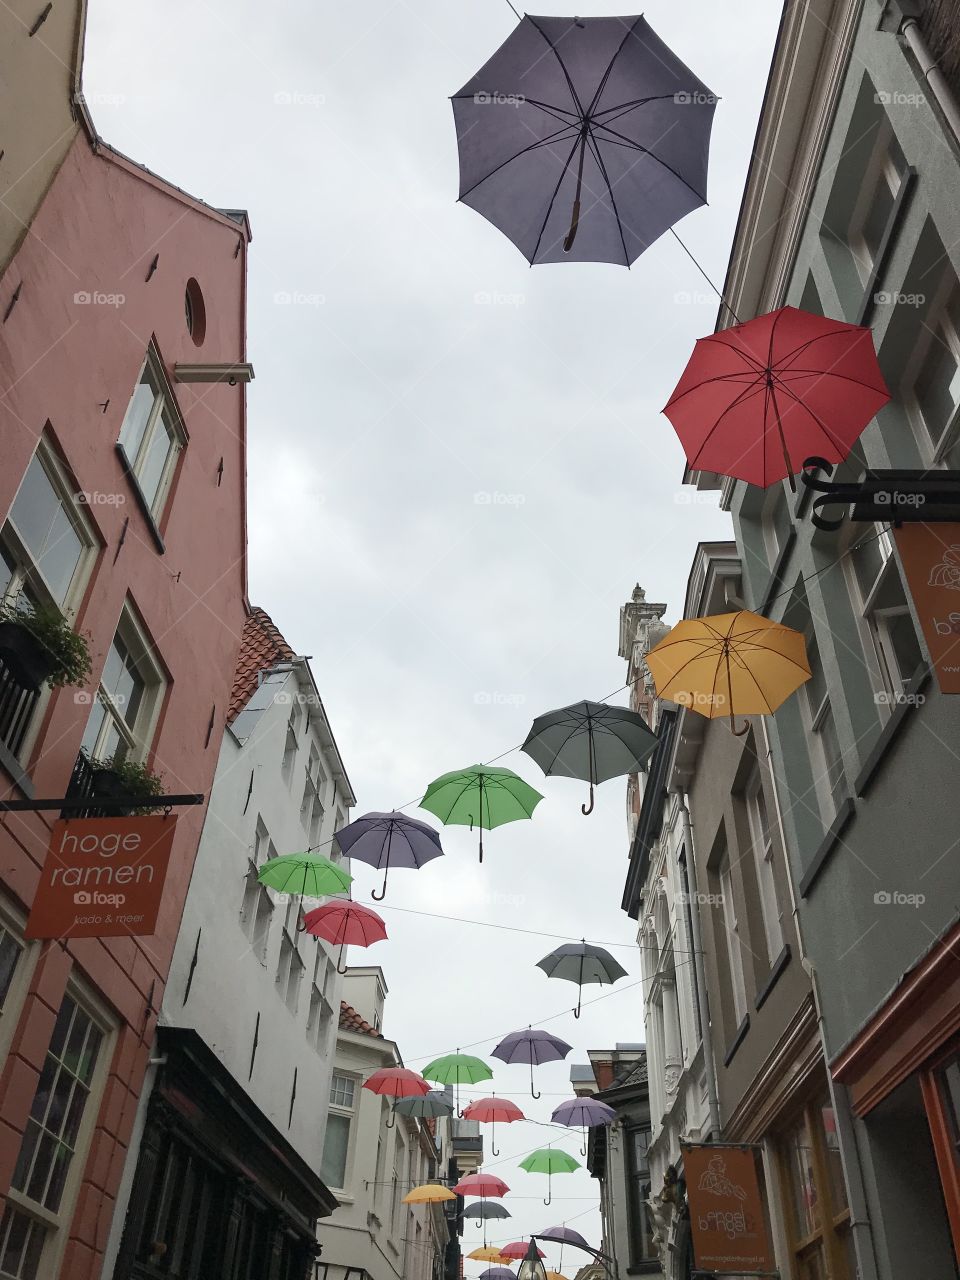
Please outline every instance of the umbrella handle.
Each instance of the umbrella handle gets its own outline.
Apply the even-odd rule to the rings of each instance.
[[[390,1118],[383,1128],[388,1130],[394,1128],[396,1124],[396,1116],[395,1107],[392,1107],[390,1113]]]
[[[580,144],[580,150],[577,181],[573,206],[571,223],[566,237],[563,244],[563,253],[569,253],[573,246],[578,230],[581,206],[581,195],[584,163],[589,127],[586,123],[581,127]]]
[[[377,893],[375,890],[371,892],[371,898],[377,901],[382,901],[386,894],[387,880],[389,869],[389,859],[388,859],[385,867],[385,871],[383,883],[380,893]]]
[[[590,783],[589,800],[589,805],[581,805],[581,811],[584,816],[591,814],[594,808],[594,787],[592,782]]]
[[[552,1201],[552,1193],[551,1178],[548,1172],[548,1194],[543,1203],[546,1205],[550,1205]]]
[[[493,1144],[493,1140],[491,1138],[491,1151],[493,1156],[499,1156],[500,1152]]]
[[[580,1154],[585,1157],[588,1153],[587,1143],[586,1126],[584,1126],[582,1130],[582,1142]],[[562,1257],[561,1259],[561,1266],[562,1264]]]
[[[305,918],[303,924],[299,923],[303,914],[302,909],[303,899],[306,885],[307,875],[307,867],[305,864],[304,869],[303,883],[298,904],[297,919],[295,931],[298,934],[306,929]]]
[[[344,949],[345,944],[341,943],[339,955],[336,968],[338,973],[341,975],[346,975],[348,971],[348,966],[343,966]]]
[[[530,1084],[531,1096],[535,1099],[541,1098],[541,1093],[536,1091],[534,1087],[533,1060],[531,1056],[530,1067]]]
[[[735,728],[735,722],[733,717],[731,717],[730,725],[732,733],[736,736],[743,736],[747,734],[750,728],[749,722],[745,722],[743,728],[739,729]]]

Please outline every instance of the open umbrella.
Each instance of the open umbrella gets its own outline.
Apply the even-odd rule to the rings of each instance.
[[[424,1184],[413,1189],[402,1197],[402,1201],[409,1204],[434,1203],[440,1203],[452,1200],[456,1200],[457,1196],[452,1190],[439,1184]]]
[[[346,869],[322,855],[309,852],[303,852],[278,856],[266,861],[260,869],[258,879],[261,883],[280,892],[299,894],[298,918],[297,930],[301,931],[303,926],[298,923],[304,897],[325,897],[347,891],[353,877]]]
[[[700,339],[664,411],[677,431],[691,468],[731,476],[764,488],[787,477],[795,490],[794,476],[808,455],[816,454],[831,462],[843,461],[869,421],[890,397],[877,361],[871,329],[786,307]]]
[[[525,1241],[517,1241],[507,1244],[501,1248],[501,1252],[504,1257],[516,1260],[526,1259],[531,1249],[531,1242]],[[537,1257],[542,1259],[547,1255],[537,1247],[536,1252]]]
[[[582,939],[581,942],[564,944],[536,963],[549,976],[572,981],[578,985],[578,1001],[574,1013],[575,1018],[580,1018],[582,990],[583,984],[612,984],[626,975],[626,971],[604,948],[587,943]]]
[[[478,73],[452,98],[460,157],[460,198],[501,230],[532,264],[567,260],[608,262],[628,266],[678,219],[705,203],[709,140],[716,98],[656,35],[642,17],[526,17]]]
[[[645,657],[659,697],[674,701],[708,718],[729,714],[732,729],[739,737],[749,728],[735,729],[735,715],[770,714],[811,675],[803,633],[746,610],[733,613],[681,620]]]
[[[587,1155],[586,1128],[609,1125],[616,1119],[616,1111],[604,1102],[590,1097],[576,1097],[560,1104],[552,1113],[551,1121],[570,1127],[581,1127],[583,1132],[583,1140],[581,1148],[581,1155]]]
[[[480,1261],[487,1261],[497,1263],[506,1261],[500,1253],[499,1247],[495,1246],[484,1246],[475,1249],[466,1255],[468,1259]],[[512,1271],[509,1275],[513,1276]]]
[[[489,1267],[480,1273],[478,1280],[517,1280],[516,1274],[507,1266],[500,1265]],[[472,1253],[469,1257],[474,1257]]]
[[[440,1091],[431,1090],[427,1093],[419,1096],[415,1095],[399,1099],[394,1103],[394,1113],[422,1118],[434,1118],[442,1116],[450,1116],[454,1109],[453,1103],[447,1100]]]
[[[509,1123],[526,1118],[518,1106],[508,1099],[493,1097],[480,1099],[470,1104],[464,1109],[463,1118],[491,1124],[491,1153],[495,1156],[500,1155],[495,1145],[495,1126],[496,1122]],[[490,1216],[504,1216],[498,1214]]]
[[[344,950],[346,945],[369,946],[376,942],[387,938],[385,923],[379,915],[371,909],[352,901],[338,901],[322,905],[307,913],[304,918],[304,929],[312,935],[323,939],[340,948],[337,966],[338,973],[344,974],[348,971],[343,965]]]
[[[637,771],[655,750],[658,740],[641,715],[628,709],[597,702],[583,701],[536,717],[521,749],[533,758],[546,774],[585,779],[590,787],[589,805],[581,806],[585,816],[594,810],[594,784]]]
[[[375,1071],[361,1086],[376,1094],[395,1098],[401,1098],[427,1094],[431,1091],[429,1085],[423,1077],[408,1069],[399,1067],[387,1067]],[[395,1116],[391,1116],[385,1127],[392,1128],[395,1124]]]
[[[543,1031],[528,1029],[508,1034],[492,1051],[492,1055],[508,1063],[526,1062],[530,1064],[530,1088],[532,1097],[539,1098],[540,1094],[534,1089],[533,1064],[563,1060],[573,1047],[560,1038]]]
[[[505,1182],[494,1175],[479,1172],[474,1174],[470,1174],[460,1180],[452,1189],[459,1195],[464,1196],[473,1195],[485,1198],[501,1198],[507,1194],[510,1189]]]
[[[379,894],[374,890],[371,895],[375,900],[382,900],[386,892],[387,877],[391,866],[418,869],[427,862],[443,855],[439,833],[427,824],[397,811],[368,813],[357,818],[336,832],[335,839],[342,853],[384,871],[383,885]]]
[[[494,1202],[490,1202],[485,1199],[480,1199],[464,1206],[463,1213],[464,1218],[474,1218],[478,1220],[478,1227],[483,1219],[505,1219],[512,1216],[510,1212],[504,1205]]]
[[[548,1178],[548,1193],[543,1203],[549,1205],[552,1199],[551,1182],[552,1176],[557,1173],[571,1172],[581,1167],[579,1162],[565,1151],[547,1148],[534,1151],[520,1163],[520,1167],[529,1172],[545,1173]]]
[[[572,1229],[562,1226],[554,1226],[537,1233],[537,1239],[551,1240],[562,1244],[568,1244],[592,1253],[596,1252],[581,1234]]]
[[[483,861],[483,829],[489,830],[508,822],[531,817],[536,806],[543,797],[511,770],[478,764],[442,775],[430,783],[420,805],[434,814],[445,824],[466,825],[479,827],[479,861]]]
[[[459,1087],[461,1083],[471,1084],[493,1077],[493,1072],[489,1066],[478,1057],[460,1053],[458,1049],[456,1053],[446,1055],[434,1060],[425,1067],[422,1073],[425,1079],[446,1085],[454,1084],[456,1093],[456,1107],[459,1115]]]

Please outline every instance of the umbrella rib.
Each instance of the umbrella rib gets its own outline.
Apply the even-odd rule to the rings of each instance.
[[[801,408],[807,412],[833,447],[841,454],[849,451],[812,409],[785,384],[780,384],[783,391]]]
[[[579,732],[584,732],[582,722],[575,725],[567,735],[554,753],[551,760],[549,768],[544,770],[545,775],[549,776],[561,753],[566,746],[575,735]]]
[[[778,368],[774,375],[785,387],[785,373],[800,377],[812,375],[817,375],[821,378],[837,378],[851,382],[857,385],[876,392],[882,390],[874,385],[847,374],[830,369],[800,369],[792,365],[789,369],[785,370]]]
[[[565,141],[561,136],[574,125],[565,124],[564,127],[552,134],[525,147],[499,164],[475,183],[458,197],[461,201],[474,192],[479,186],[497,173],[507,165],[526,154],[538,148],[546,146],[554,142]],[[579,141],[579,131],[577,137]]]
[[[608,116],[614,119],[618,119],[640,106],[646,105],[654,101],[669,101],[675,99],[676,94],[661,94],[659,95],[652,95],[616,105],[597,112],[591,112],[595,117]],[[612,115],[616,112],[620,112],[620,115]]]
[[[607,188],[617,225],[624,256],[625,265],[629,266],[629,256],[624,239],[622,223],[616,203],[612,188],[598,143],[593,133],[592,125],[588,128],[587,139],[588,144],[591,148]]]
[[[694,457],[689,459],[690,466],[695,468],[699,459],[711,438],[720,426],[724,417],[734,409],[738,407],[765,385],[762,380],[758,377],[755,384],[737,395],[731,403],[724,409],[708,432],[699,446]]]
[[[561,185],[570,168],[578,147],[581,143],[581,135],[578,131],[574,144],[561,172],[547,207],[543,222],[530,261],[535,261],[538,254],[544,233],[555,203]]]
[[[839,328],[830,330],[806,339],[792,350],[784,353],[777,364],[781,366],[787,361],[792,359],[815,343],[824,339],[841,335],[860,328],[860,326],[853,326],[844,324]]]
[[[685,397],[707,385],[719,382],[735,383],[749,377],[751,381],[743,384],[748,387],[754,387],[760,379],[761,370],[755,373],[745,370],[732,373],[722,374],[702,379],[690,387],[681,392],[674,394],[665,406],[664,412],[672,407]]]
[[[613,54],[601,79],[597,89],[587,109],[586,116],[591,115],[601,96],[613,67],[617,59],[628,41],[634,33],[638,23],[642,20],[642,16],[638,16],[630,27],[626,31],[620,44]]]
[[[584,114],[583,107],[567,68],[554,44],[534,19],[529,15],[525,15],[534,27],[541,35],[555,56],[565,78],[572,99],[582,121]]]
[[[638,151],[649,156],[669,172],[695,195],[702,204],[707,204],[705,195],[694,188],[681,174],[649,148],[635,143],[627,137],[598,120],[592,120],[590,129],[599,128],[619,139],[624,143]]]

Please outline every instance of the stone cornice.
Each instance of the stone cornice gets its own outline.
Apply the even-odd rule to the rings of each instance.
[[[822,1047],[812,995],[808,995],[757,1074],[749,1089],[723,1127],[723,1139],[728,1140],[754,1142],[775,1125],[777,1116],[800,1094],[823,1059]]]

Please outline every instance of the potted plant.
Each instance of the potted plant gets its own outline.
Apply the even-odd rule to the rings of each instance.
[[[125,801],[123,809],[111,809],[111,813],[120,816],[155,813],[161,810],[155,805],[134,803],[141,800],[148,800],[163,793],[164,786],[161,777],[151,771],[142,763],[115,757],[105,760],[89,759],[91,774],[91,800]]]
[[[84,685],[92,670],[86,638],[74,630],[56,607],[26,604],[21,602],[0,604],[0,658],[21,685],[37,690],[44,681],[53,686]]]

